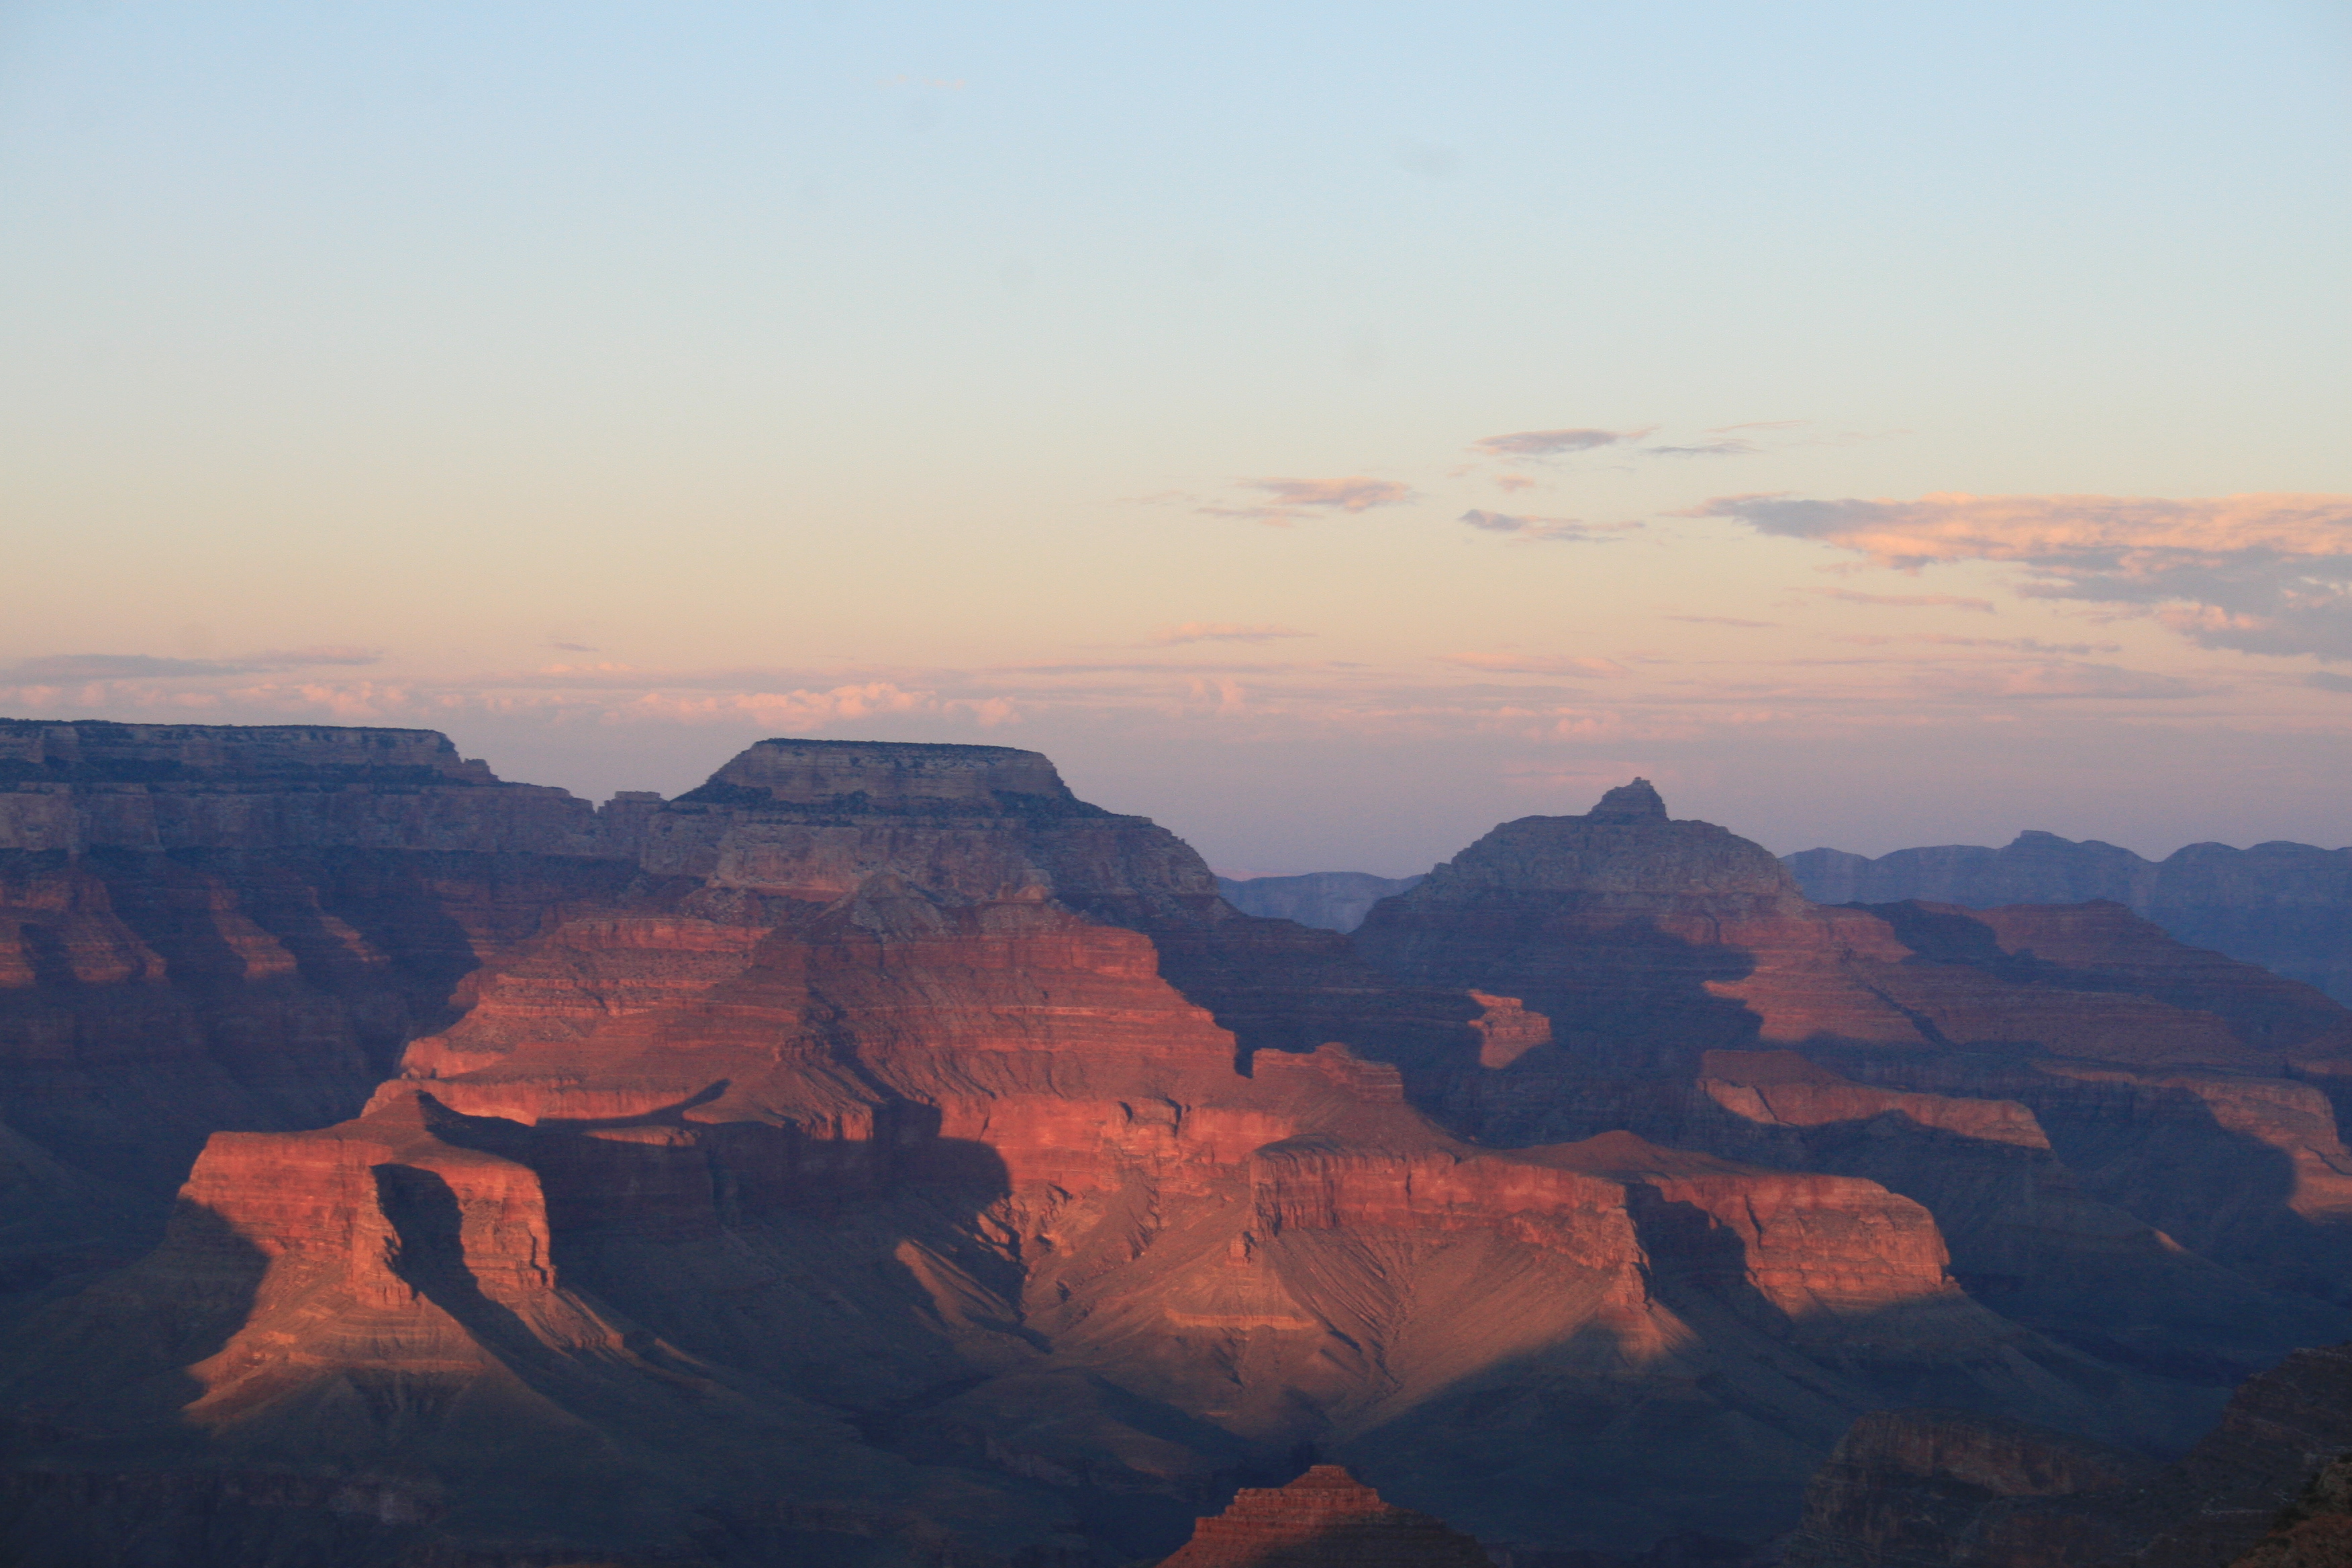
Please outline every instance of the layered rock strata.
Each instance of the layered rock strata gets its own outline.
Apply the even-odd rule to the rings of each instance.
[[[2150,1367],[2225,1382],[2333,1331],[2352,1292],[2352,1166],[2330,1104],[2352,1053],[2352,1015],[2308,987],[2178,942],[2116,904],[1977,910],[1918,903],[1829,909],[1811,903],[1764,851],[1707,825],[1670,821],[1648,794],[1622,794],[1592,816],[1507,823],[1411,892],[1378,905],[1358,935],[1359,951],[1399,982],[1510,997],[1549,1037],[1512,1018],[1521,1047],[1415,1065],[1425,1100],[1452,1123],[1489,1140],[1520,1142],[1586,1135],[1612,1125],[1752,1161],[1866,1173],[1933,1207],[1972,1287],[2036,1325]],[[2116,1280],[2119,1271],[2143,1282],[2123,1312],[2085,1278]],[[1771,1085],[1732,1082],[1762,1071]]]
[[[430,731],[50,723],[0,721],[0,1295],[131,1256],[151,1243],[194,1156],[213,1131],[315,1128],[355,1113],[410,1040],[457,1017],[470,973],[540,931],[553,912],[610,897],[636,877],[635,843],[655,797],[624,797],[601,812],[561,791],[503,784]]]
[[[1284,1488],[1242,1489],[1222,1515],[1201,1519],[1191,1541],[1162,1564],[1162,1568],[1488,1568],[1489,1558],[1475,1540],[1453,1531],[1440,1521],[1386,1503],[1374,1489],[1357,1481],[1343,1466],[1317,1465]]]
[[[687,796],[613,809],[595,851],[325,845],[267,852],[424,880],[458,931],[439,971],[385,958],[418,1000],[373,1037],[401,1055],[390,1082],[273,1121],[215,1118],[160,1247],[27,1316],[0,1377],[9,1420],[0,1547],[28,1564],[173,1554],[185,1563],[541,1564],[590,1561],[1096,1563],[1165,1554],[1198,1511],[1307,1445],[1364,1468],[1398,1501],[1530,1551],[1637,1552],[1680,1531],[1754,1542],[1795,1523],[1804,1482],[1858,1416],[1925,1405],[2164,1455],[2188,1446],[2241,1369],[2352,1326],[2328,1297],[2339,1166],[2323,1090],[2352,1037],[2331,1004],[2101,915],[1818,909],[1767,853],[1628,785],[1588,816],[1512,823],[1371,916],[1360,941],[1234,911],[1197,855],[1160,827],[1077,801],[1034,752],[778,740],[753,746]],[[218,850],[137,848],[129,901]],[[2226,1213],[2197,1252],[2147,1215]],[[460,864],[521,890],[468,905]],[[2167,1159],[2130,1161],[2158,1128]]]

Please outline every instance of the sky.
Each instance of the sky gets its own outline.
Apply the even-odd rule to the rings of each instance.
[[[0,20],[0,715],[436,727],[505,776],[588,794],[689,788],[750,741],[775,735],[979,742],[1045,751],[1082,796],[1169,825],[1228,872],[1426,869],[1503,818],[1580,811],[1628,776],[1779,851],[2002,841],[2031,827],[2164,854],[2189,841],[2352,843],[2352,9],[2338,1],[1329,5],[275,4],[6,0]]]

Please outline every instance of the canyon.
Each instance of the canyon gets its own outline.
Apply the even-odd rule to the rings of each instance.
[[[1423,879],[1421,876],[1391,879],[1358,872],[1318,872],[1289,876],[1269,876],[1238,879],[1219,876],[1217,889],[1229,904],[1244,913],[1286,920],[1315,928],[1347,932],[1358,928],[1379,900],[1409,890]]]
[[[682,795],[588,802],[499,779],[428,731],[0,722],[0,1554],[28,1564],[1013,1564],[1106,1565],[1187,1552],[1196,1516],[1275,1520],[1274,1489],[1328,1459],[1379,1491],[1343,1509],[1426,1516],[1516,1562],[1634,1563],[1787,1540],[1822,1563],[1878,1561],[1922,1496],[1960,1533],[1990,1504],[2126,1493],[2209,1451],[2272,1367],[2352,1337],[2352,1160],[2336,1130],[2352,1076],[2352,1014],[2313,987],[2179,941],[2115,901],[1982,909],[1912,900],[1825,906],[1767,851],[1626,784],[1586,814],[1507,822],[1341,932],[1236,910],[1198,855],[1162,827],[1076,799],[1043,755],[1004,747],[762,741]],[[2239,1497],[2310,1480],[2305,1447],[2238,1444]],[[2140,1551],[2170,1523],[2105,1501],[2097,1551]]]

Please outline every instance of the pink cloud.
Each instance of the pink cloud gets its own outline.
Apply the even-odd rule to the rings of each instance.
[[[2084,495],[1984,497],[1938,492],[1910,501],[1755,495],[1716,498],[1696,514],[1738,518],[1763,533],[1820,541],[1855,552],[1884,566],[1915,571],[1929,564],[1974,560],[2017,563],[2031,574],[2020,591],[2027,595],[2132,606],[2203,647],[2352,660],[2352,495],[2264,493],[2183,500]]]
[[[2058,698],[2147,699],[2177,699],[2210,694],[2215,689],[2168,676],[2105,665],[2067,661],[2018,665],[1938,665],[1920,670],[1914,681],[1923,689],[1939,697],[2054,699]]]
[[[1401,482],[1358,476],[1331,479],[1269,478],[1242,481],[1244,488],[1260,492],[1270,498],[1264,502],[1241,507],[1206,506],[1197,509],[1209,515],[1247,518],[1282,526],[1316,512],[1360,513],[1375,508],[1401,503],[1412,498],[1412,489]]]

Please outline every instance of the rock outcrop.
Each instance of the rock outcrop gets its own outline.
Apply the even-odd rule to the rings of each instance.
[[[1343,1466],[1317,1465],[1284,1488],[1242,1489],[1223,1514],[1200,1520],[1192,1540],[1163,1563],[1161,1568],[1488,1568],[1489,1557],[1475,1539],[1459,1534],[1436,1519],[1385,1503],[1375,1490],[1358,1482]]]
[[[1916,1409],[1877,1413],[1858,1420],[1808,1489],[1804,1521],[1783,1548],[1781,1561],[1790,1568],[1871,1568],[1897,1564],[2002,1564],[2006,1568],[2099,1561],[2120,1545],[2110,1500],[2144,1488],[2158,1468],[2145,1457],[2021,1423],[1965,1412]]]
[[[1950,846],[1899,850],[1874,859],[1824,847],[1787,857],[1787,862],[1808,896],[1822,903],[1892,903],[1910,899],[1981,908],[2014,904],[2070,904],[2103,900],[2125,905],[2186,943],[2210,948],[2318,988],[2343,1003],[2352,1003],[2352,852],[2275,840],[2242,849],[2213,842],[2187,846],[2158,863],[2099,840],[2074,842],[2049,833],[2028,831],[2005,847]]]
[[[2269,1532],[2237,1562],[2238,1568],[2341,1568],[2352,1560],[2352,1458],[2336,1459],[2321,1469],[2296,1500],[2279,1511]]]
[[[2263,1563],[2326,1563],[2346,1538],[2342,1506],[2346,1451],[2352,1447],[2352,1353],[2336,1347],[2299,1352],[2242,1387],[2212,1430],[2183,1457],[2163,1468],[2054,1432],[1932,1409],[1888,1412],[1858,1421],[1808,1490],[1804,1521],[1784,1549],[1790,1568],[1870,1568],[1896,1563],[1941,1568],[2202,1568],[2246,1559]]]
[[[132,1256],[152,1243],[196,1152],[214,1131],[312,1128],[354,1114],[411,1040],[456,1018],[467,975],[539,931],[554,912],[610,897],[636,877],[635,841],[656,796],[624,797],[600,811],[558,790],[503,784],[430,731],[54,723],[0,721],[0,1296]]]

